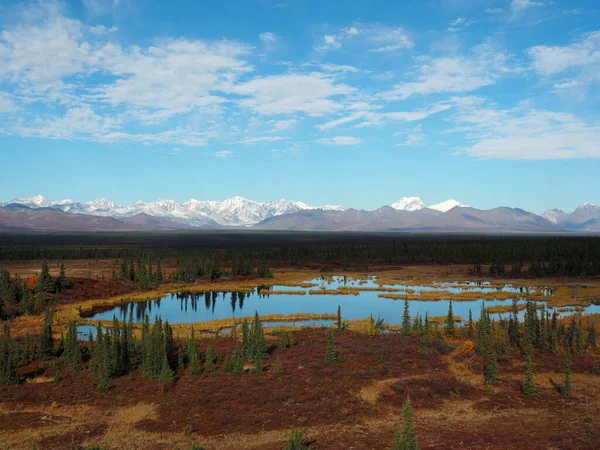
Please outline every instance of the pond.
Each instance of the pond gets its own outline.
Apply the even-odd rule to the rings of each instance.
[[[175,293],[159,299],[123,303],[88,317],[94,320],[112,320],[115,315],[120,321],[128,321],[131,314],[134,323],[141,323],[147,314],[152,323],[157,316],[172,323],[192,323],[231,318],[252,317],[256,311],[261,315],[322,314],[336,314],[339,304],[345,320],[365,319],[372,314],[374,318],[381,318],[391,325],[401,324],[405,301],[388,299],[379,297],[382,292],[365,290],[353,295],[322,294],[310,295],[308,291],[323,289],[328,291],[340,288],[379,288],[375,278],[359,280],[340,276],[306,281],[315,286],[308,288],[297,286],[273,286],[269,288],[256,289],[251,292],[224,292],[210,291],[198,293]],[[488,285],[479,286],[453,283],[442,283],[431,286],[384,285],[386,289],[394,289],[393,294],[404,294],[408,288],[421,293],[423,300],[409,300],[411,318],[426,313],[431,317],[447,315],[449,300],[427,300],[427,292],[448,291],[463,289],[473,292],[488,292],[492,291],[513,292],[519,303],[525,303],[525,295],[520,288],[508,285],[500,288],[493,288]],[[471,310],[474,320],[478,321],[483,299],[464,301],[453,301],[453,311],[455,316],[459,316],[466,321]],[[485,300],[486,306],[511,306],[512,299]],[[600,313],[600,306],[593,305],[584,309],[583,314]],[[320,323],[313,321],[286,322],[297,325]],[[562,315],[569,313],[563,309],[556,309]],[[300,291],[306,291],[304,295],[293,294]],[[266,294],[268,289],[276,293]],[[266,327],[276,323],[265,323]],[[520,311],[521,318],[525,311]],[[495,314],[499,317],[503,314]]]

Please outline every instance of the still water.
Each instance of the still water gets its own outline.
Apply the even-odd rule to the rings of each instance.
[[[308,280],[315,285],[309,289],[296,286],[271,286],[271,291],[306,291],[306,295],[286,294],[288,293],[265,294],[266,290],[255,289],[251,292],[222,292],[212,291],[197,293],[178,293],[169,295],[157,300],[150,300],[124,303],[89,317],[95,320],[112,320],[114,316],[123,321],[129,320],[130,314],[136,323],[143,322],[145,315],[149,316],[152,323],[157,315],[171,323],[193,323],[221,319],[253,316],[256,311],[261,315],[322,314],[335,314],[340,304],[344,320],[364,319],[372,314],[375,318],[380,317],[391,325],[401,324],[404,305],[404,301],[387,299],[377,296],[382,292],[370,291],[360,291],[358,295],[336,295],[328,294],[310,295],[308,291],[321,289],[334,290],[345,287],[352,288],[375,288],[379,287],[374,278],[363,280],[350,279],[345,277],[329,277],[331,278]],[[420,293],[424,300],[409,300],[411,317],[427,313],[430,317],[447,315],[449,300],[432,301],[427,299],[427,293],[438,291],[461,292],[512,292],[519,303],[525,303],[526,293],[520,288],[509,285],[499,288],[493,288],[485,284],[480,285],[448,283],[442,283],[431,286],[393,285],[384,286],[395,290],[389,293],[401,295],[409,290]],[[453,301],[453,314],[467,321],[470,309],[474,320],[478,320],[483,301],[484,300]],[[486,306],[511,305],[512,299],[504,300],[485,300]],[[583,313],[600,313],[600,306],[593,305],[586,308]],[[301,321],[295,325],[306,325],[328,323],[321,321]],[[560,314],[566,313],[559,309]]]

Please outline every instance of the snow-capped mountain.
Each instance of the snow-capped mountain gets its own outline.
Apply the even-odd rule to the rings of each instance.
[[[565,212],[558,208],[545,211],[541,216],[554,223],[569,229],[584,231],[591,231],[595,232],[600,230],[600,206],[594,204],[589,202],[585,202],[576,207],[573,211]]]
[[[392,204],[391,207],[398,210],[411,211],[415,211],[420,210],[426,208],[432,209],[443,212],[446,212],[450,210],[455,207],[467,207],[467,206],[453,199],[450,199],[440,203],[431,206],[427,206],[419,197],[403,197],[403,198]]]
[[[427,207],[419,197],[403,197],[403,198],[392,204],[391,207],[398,210],[411,211],[416,211]]]
[[[555,209],[545,211],[541,216],[545,218],[551,222],[556,224],[562,221],[567,214],[562,209],[558,208],[553,208]]]
[[[344,207],[327,205],[320,207],[312,207],[304,203],[282,199],[277,201],[258,202],[239,197],[233,197],[222,202],[191,199],[181,204],[172,200],[160,200],[148,203],[139,201],[132,205],[125,205],[107,200],[103,198],[88,202],[82,203],[69,200],[51,201],[39,195],[31,198],[16,198],[8,202],[0,203],[0,206],[16,203],[35,208],[52,208],[71,213],[111,217],[119,219],[144,213],[151,216],[170,220],[192,226],[201,227],[209,225],[240,226],[248,226],[259,222],[267,218],[283,214],[291,213],[301,210],[316,209],[344,211]]]
[[[450,210],[455,207],[468,207],[468,205],[465,205],[453,199],[450,199],[428,207],[431,209],[438,210],[436,211],[446,212]]]

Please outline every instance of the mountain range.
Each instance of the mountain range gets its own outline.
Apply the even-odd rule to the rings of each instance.
[[[600,207],[590,203],[584,203],[571,212],[565,212],[558,208],[547,211],[539,215],[517,208],[501,207],[485,210],[470,207],[452,199],[428,207],[419,197],[405,197],[391,204],[371,211],[330,205],[314,207],[301,202],[284,200],[264,202],[258,202],[238,197],[232,197],[221,202],[191,199],[183,203],[170,200],[160,200],[148,203],[140,201],[132,205],[126,205],[103,199],[82,203],[71,200],[50,201],[42,195],[28,198],[17,198],[0,204],[0,230],[117,231],[151,230],[223,229],[249,228],[263,230],[352,231],[472,232],[527,232],[550,233],[575,232],[593,233],[600,232]]]

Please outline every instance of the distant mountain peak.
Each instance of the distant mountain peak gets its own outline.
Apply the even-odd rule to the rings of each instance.
[[[418,197],[404,197],[399,200],[391,205],[391,207],[397,210],[412,211],[416,211],[427,207],[422,200]]]
[[[453,199],[450,199],[428,207],[431,209],[438,210],[436,211],[446,212],[454,208],[455,207],[468,207],[468,205],[465,205]]]

